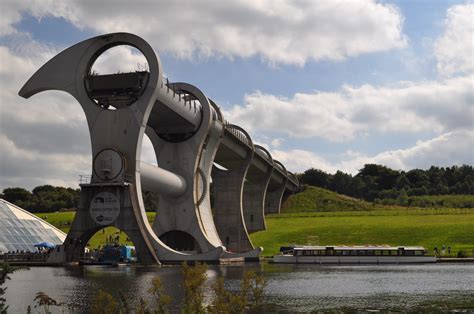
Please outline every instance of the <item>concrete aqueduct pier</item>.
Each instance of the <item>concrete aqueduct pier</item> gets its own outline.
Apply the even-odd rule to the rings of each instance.
[[[40,68],[20,90],[19,95],[26,98],[47,90],[59,90],[71,94],[83,108],[90,132],[93,162],[91,181],[81,184],[81,202],[65,242],[55,250],[49,261],[61,263],[79,261],[89,240],[97,231],[109,226],[114,226],[127,233],[136,248],[138,263],[168,263],[186,261],[217,261],[228,258],[258,259],[262,248],[255,248],[247,234],[265,229],[265,213],[278,213],[284,195],[295,192],[299,186],[297,178],[289,172],[262,147],[254,144],[249,134],[243,129],[226,121],[217,104],[196,87],[186,83],[171,83],[163,79],[163,69],[159,59],[150,45],[140,37],[126,33],[114,33],[88,39],[61,52]],[[92,66],[99,56],[111,47],[129,45],[139,50],[147,59],[149,71],[103,75],[91,73]],[[147,220],[141,190],[155,191],[159,197],[155,220],[151,225]],[[159,167],[140,161],[142,140],[146,133],[153,145]],[[215,204],[211,208],[211,180]]]

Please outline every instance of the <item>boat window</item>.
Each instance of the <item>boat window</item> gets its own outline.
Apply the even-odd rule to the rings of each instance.
[[[342,253],[342,255],[347,256],[345,255],[350,255],[350,251],[346,250],[343,250]]]
[[[366,255],[371,256],[373,256],[375,252],[374,250],[367,250],[366,253]]]
[[[355,256],[357,255],[357,250],[351,250],[350,253],[350,255]]]
[[[296,255],[301,256],[302,255],[302,251],[299,250],[294,252],[296,252]]]
[[[359,250],[358,253],[359,256],[363,256],[368,255],[366,253],[368,252],[364,250]]]
[[[379,250],[375,250],[374,253],[374,255],[378,256],[382,255],[382,252]]]
[[[331,255],[329,256],[333,255],[334,252],[333,249],[327,249],[326,251],[326,255]]]
[[[390,253],[390,255],[395,256],[399,255],[398,254],[398,251],[396,250],[391,250]]]
[[[416,256],[420,256],[424,255],[424,251],[420,250],[415,250],[414,252]]]
[[[382,255],[389,255],[390,253],[390,251],[388,250],[382,250]]]
[[[405,250],[405,256],[413,256],[414,255],[414,251],[410,250]]]

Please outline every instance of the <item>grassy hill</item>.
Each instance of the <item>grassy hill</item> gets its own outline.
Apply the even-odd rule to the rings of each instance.
[[[474,208],[474,195],[434,195],[412,196],[408,198],[409,203],[405,206],[377,204],[357,199],[330,191],[322,188],[310,186],[306,186],[305,190],[297,194],[291,195],[288,198],[282,205],[281,212],[286,213],[317,212],[338,212],[361,211],[378,211],[412,209],[437,208],[456,208],[461,209]],[[388,203],[396,204],[397,200],[387,199],[393,201]]]
[[[322,188],[310,186],[306,186],[305,190],[297,194],[291,195],[288,198],[282,205],[281,211],[282,213],[303,212],[311,212],[315,211],[320,212],[347,211],[367,211],[385,208],[385,206],[375,206],[371,203],[353,198],[330,191]]]
[[[424,196],[416,197],[420,204],[444,204],[445,207],[436,206],[426,207],[391,206],[372,203],[342,195],[317,187],[307,186],[303,192],[292,195],[282,204],[281,214],[271,215],[266,216],[267,230],[258,232],[251,235],[253,245],[265,247],[264,255],[268,256],[277,253],[280,247],[290,244],[355,245],[375,244],[400,245],[421,245],[431,251],[436,246],[440,248],[443,244],[452,247],[453,255],[459,250],[467,250],[470,255],[474,247],[474,209],[457,206],[461,202],[468,203],[474,196],[445,195],[439,196]]]
[[[474,195],[424,195],[420,196],[410,196],[407,201],[411,204],[410,206],[442,208],[448,207],[451,208],[474,208]]]
[[[254,245],[264,247],[264,256],[270,256],[278,252],[280,246],[285,246],[291,244],[354,245],[376,244],[381,245],[422,245],[431,252],[436,245],[440,249],[442,245],[451,246],[453,255],[462,249],[471,254],[474,247],[474,211],[470,214],[449,215],[397,215],[395,211],[393,215],[373,216],[338,216],[292,217],[279,218],[278,216],[266,217],[267,230],[252,234],[251,238]]]

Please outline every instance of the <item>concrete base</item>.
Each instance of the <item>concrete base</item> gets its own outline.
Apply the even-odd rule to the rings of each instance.
[[[255,250],[249,238],[244,222],[242,204],[242,195],[243,183],[245,176],[245,172],[237,171],[225,171],[214,168],[213,173],[214,205],[215,209],[214,216],[215,224],[219,235],[223,244],[229,252],[240,253]]]
[[[99,186],[93,184],[91,185],[83,185],[81,191],[81,204],[78,209],[65,242],[55,252],[48,261],[69,262],[77,262],[82,259],[86,245],[92,236],[102,229],[111,226],[115,227],[125,232],[130,239],[134,244],[137,256],[137,262],[144,264],[160,264],[158,256],[145,230],[139,226],[144,222],[139,222],[144,217],[135,215],[129,191],[129,186],[124,184],[102,184]],[[103,206],[104,210],[101,218],[95,217],[91,206],[92,202],[97,201],[96,195],[106,192],[116,196],[118,212],[108,211],[106,207],[107,203]],[[100,219],[115,218],[109,223],[101,223]]]
[[[247,181],[244,186],[243,203],[243,209],[246,227],[249,234],[254,232],[261,231],[266,229],[264,213],[264,206],[266,191],[268,180],[266,182],[262,181],[258,184],[254,184]]]

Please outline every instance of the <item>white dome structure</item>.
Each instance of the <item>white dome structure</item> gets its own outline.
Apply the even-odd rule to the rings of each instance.
[[[32,252],[36,251],[35,245],[44,242],[49,242],[58,245],[63,243],[67,235],[57,228],[34,215],[3,199],[0,199],[0,253],[16,251]]]

